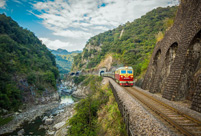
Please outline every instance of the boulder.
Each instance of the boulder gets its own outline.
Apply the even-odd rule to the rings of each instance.
[[[23,136],[24,133],[24,129],[21,129],[21,130],[17,132],[18,136]]]
[[[57,130],[64,126],[66,123],[67,122],[63,121],[62,122],[55,124],[53,128],[56,130]]]
[[[45,118],[45,123],[43,124],[48,125],[49,125],[53,123],[53,119],[52,118],[48,118],[46,120]]]
[[[7,114],[8,112],[8,110],[4,109],[3,108],[1,112],[4,114]]]
[[[41,120],[44,121],[49,117],[46,116]]]
[[[53,131],[47,131],[47,134],[48,136],[52,136],[56,133]]]

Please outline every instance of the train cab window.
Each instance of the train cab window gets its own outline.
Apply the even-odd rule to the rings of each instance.
[[[121,74],[126,74],[126,70],[121,70]]]
[[[127,70],[128,75],[129,74],[132,74],[132,70]]]

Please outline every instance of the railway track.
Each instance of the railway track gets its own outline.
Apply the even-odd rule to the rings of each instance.
[[[141,102],[151,110],[153,111],[167,122],[181,133],[184,135],[189,136],[201,136],[201,122],[187,115],[168,105],[149,95],[144,92],[138,90],[138,89],[131,87],[124,87],[125,90],[131,95],[137,99]]]

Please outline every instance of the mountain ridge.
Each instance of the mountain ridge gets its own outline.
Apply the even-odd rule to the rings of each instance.
[[[73,59],[73,57],[77,55],[77,54],[83,52],[79,50],[73,51],[70,52],[65,49],[58,48],[60,49],[54,50],[49,49],[54,56],[55,56],[57,67],[58,67],[61,78],[63,77],[63,74],[65,74],[69,73],[72,67]]]
[[[128,65],[133,67],[135,72],[135,76],[138,76],[143,73],[146,69],[148,65],[150,57],[156,43],[162,39],[164,34],[166,30],[172,26],[177,10],[178,6],[174,6],[170,7],[162,8],[160,7],[149,12],[144,15],[140,18],[137,19],[132,22],[127,22],[127,23],[116,28],[99,34],[95,36],[90,38],[85,46],[82,53],[75,56],[73,66],[72,68],[74,71],[79,70],[95,69],[98,65],[108,54],[112,54],[113,60],[112,66],[124,65]]]

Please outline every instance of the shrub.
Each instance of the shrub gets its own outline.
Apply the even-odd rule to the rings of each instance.
[[[86,77],[82,75],[78,76],[73,77],[74,83],[77,85],[83,81],[84,81],[84,80]]]
[[[31,72],[29,75],[28,73],[27,80],[29,84],[33,84],[36,83],[36,77],[35,73]]]

